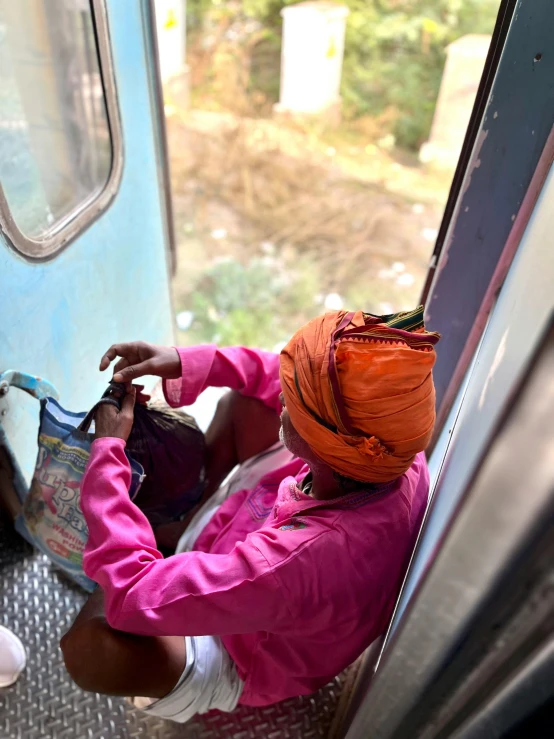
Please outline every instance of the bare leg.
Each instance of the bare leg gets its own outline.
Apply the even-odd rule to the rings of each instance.
[[[223,481],[234,467],[261,453],[278,441],[280,422],[279,416],[257,399],[246,397],[235,391],[231,391],[222,397],[218,404],[214,417],[206,433],[207,456],[206,469],[207,484],[203,495],[197,506],[184,520],[160,526],[155,531],[157,545],[166,550],[174,551],[180,537],[198,508],[216,492]]]
[[[99,588],[89,598],[76,618],[71,628],[62,638],[60,643],[66,667],[72,678],[83,690],[111,695],[160,698],[168,694],[179,680],[186,663],[185,637],[146,637],[126,633],[110,628],[104,616],[103,592]]]
[[[213,419],[206,433],[207,455],[207,485],[203,498],[204,502],[215,493],[225,478],[234,467],[261,453],[277,442],[279,438],[280,419],[277,413],[256,399],[243,396],[235,391],[226,394],[220,401]]]

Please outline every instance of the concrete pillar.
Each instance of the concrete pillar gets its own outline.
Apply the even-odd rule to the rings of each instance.
[[[491,37],[484,35],[465,35],[447,47],[447,56],[429,139],[421,148],[420,159],[424,162],[431,162],[447,168],[455,167],[460,154],[490,44]]]
[[[285,7],[282,11],[283,21],[280,98],[275,112],[306,115],[321,115],[333,111],[340,111],[340,88],[344,50],[346,21],[349,11],[348,7],[336,3],[316,0]]]
[[[189,106],[189,80],[188,67],[186,63],[186,0],[155,0],[156,21],[161,79],[173,102],[184,108]]]

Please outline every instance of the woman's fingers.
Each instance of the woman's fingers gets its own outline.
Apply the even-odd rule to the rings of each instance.
[[[174,348],[157,346],[138,341],[112,345],[103,356],[99,365],[102,371],[108,368],[113,360],[120,357],[115,365],[113,379],[117,382],[129,382],[144,375],[156,375],[166,379],[178,379],[181,375],[181,361],[180,356]]]
[[[147,405],[151,398],[150,394],[144,392],[144,386],[139,384],[135,384],[136,392],[136,402],[141,405]]]
[[[139,377],[150,374],[156,374],[155,369],[155,365],[151,359],[133,365],[129,365],[114,373],[113,380],[116,382],[129,382]]]
[[[114,375],[115,374],[131,364],[129,360],[125,358],[121,358],[115,365],[113,371]]]
[[[127,441],[131,432],[133,424],[133,415],[136,393],[135,387],[127,386],[126,391],[121,403],[121,410],[118,411],[114,405],[108,404],[100,404],[95,413],[95,438],[111,437],[118,438]]]
[[[103,356],[100,363],[100,370],[103,371],[109,367],[110,363],[118,357],[121,357],[116,367],[116,372],[119,368],[119,364],[124,361],[128,364],[137,363],[142,358],[144,358],[144,351],[145,345],[141,342],[128,342],[112,345]]]
[[[117,344],[113,344],[106,352],[101,359],[100,366],[100,371],[103,371],[107,369],[112,361],[118,356],[121,356],[120,349],[121,345]]]
[[[126,388],[126,393],[123,399],[121,407],[121,413],[127,416],[131,415],[132,416],[137,394],[136,387],[128,382]]]

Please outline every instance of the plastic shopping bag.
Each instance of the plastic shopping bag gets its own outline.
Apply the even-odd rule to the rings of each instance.
[[[18,531],[31,543],[52,559],[57,566],[86,590],[92,591],[96,585],[82,572],[82,554],[89,535],[80,504],[80,486],[85,470],[94,436],[90,431],[97,405],[88,413],[73,413],[66,411],[52,398],[41,401],[37,463],[30,489],[16,524]],[[178,519],[190,511],[202,494],[204,486],[205,443],[203,434],[192,417],[157,402],[147,406],[135,405],[133,429],[126,446],[126,454],[131,466],[132,478],[129,495],[154,526]],[[119,405],[125,393],[125,386],[112,382],[99,402]]]
[[[92,591],[96,584],[84,575],[82,567],[82,555],[88,536],[88,530],[80,505],[80,486],[94,437],[83,425],[91,414],[66,412],[54,399],[50,398],[41,401],[37,462],[30,489],[15,525],[20,534],[52,560],[63,572],[88,591]],[[144,473],[141,465],[128,456],[132,472],[130,494],[132,500],[138,492]]]

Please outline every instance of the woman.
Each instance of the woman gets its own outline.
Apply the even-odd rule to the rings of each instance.
[[[127,496],[130,474],[123,447],[132,427],[136,392],[131,385],[120,412],[108,405],[100,407],[96,419],[96,437],[81,491],[81,502],[90,532],[83,563],[86,574],[98,582],[102,590],[93,595],[62,642],[66,664],[75,681],[85,689],[112,694],[146,696],[146,711],[181,722],[213,708],[231,712],[238,703],[261,706],[317,690],[357,658],[386,628],[426,506],[429,480],[423,452],[430,438],[435,419],[432,373],[438,336],[424,331],[422,309],[408,313],[382,317],[338,311],[314,319],[295,334],[280,356],[242,348],[222,349],[210,345],[176,350],[141,344],[114,345],[102,359],[101,370],[118,356],[114,379],[123,383],[148,373],[163,377],[166,399],[174,406],[190,405],[208,385],[226,386],[236,391],[224,399],[208,432],[208,481],[203,510],[198,512],[193,536],[185,530],[176,555],[163,559],[148,523]],[[259,479],[240,480],[251,459],[258,466],[266,450],[271,469]],[[241,465],[231,493],[218,487],[235,464]],[[280,444],[277,439],[281,401]]]

